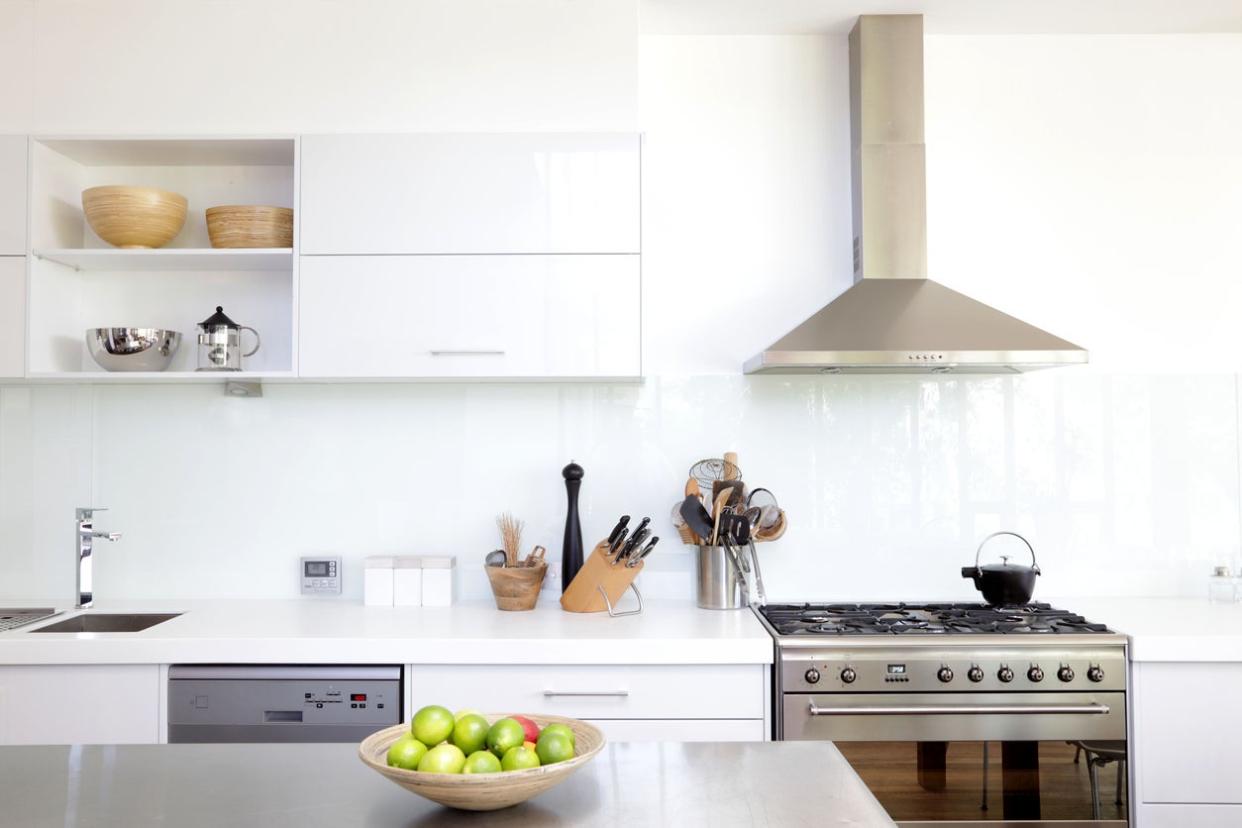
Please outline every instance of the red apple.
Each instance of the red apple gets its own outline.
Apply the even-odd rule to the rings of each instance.
[[[510,717],[521,724],[525,732],[525,741],[530,742],[537,742],[540,730],[537,725],[529,718],[519,715],[513,715]]]

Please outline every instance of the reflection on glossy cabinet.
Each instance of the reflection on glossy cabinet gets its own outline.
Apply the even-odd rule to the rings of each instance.
[[[619,378],[640,376],[639,259],[638,255],[492,256],[303,256],[300,263],[300,375],[315,378]]]
[[[0,255],[24,255],[26,251],[27,213],[27,168],[28,140],[25,135],[0,135]]]
[[[304,136],[301,143],[300,247],[307,254],[639,253],[639,137],[633,134],[428,134]]]
[[[159,743],[159,667],[155,665],[20,665],[0,667],[0,745],[59,744],[151,744]]]
[[[24,376],[25,335],[26,325],[26,258],[22,256],[1,256],[0,261],[0,378],[15,378]]]

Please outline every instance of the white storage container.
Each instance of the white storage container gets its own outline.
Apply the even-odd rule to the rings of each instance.
[[[422,560],[422,606],[450,606],[453,602],[453,579],[455,564],[455,556],[424,556]]]
[[[370,556],[365,559],[364,566],[364,604],[368,606],[394,606],[394,558],[390,556]]]
[[[423,604],[422,595],[423,586],[422,559],[416,556],[400,556],[395,559],[394,574],[394,599],[393,603],[397,606],[419,606]]]

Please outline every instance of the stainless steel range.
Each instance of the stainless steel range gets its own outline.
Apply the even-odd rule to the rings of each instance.
[[[1126,723],[1127,638],[1075,614],[1041,604],[997,608],[982,604],[785,604],[760,607],[759,614],[776,639],[775,738],[834,741],[895,820],[905,825],[982,824],[1126,824],[1128,820]]]

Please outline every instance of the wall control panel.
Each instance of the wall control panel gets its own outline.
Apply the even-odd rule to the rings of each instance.
[[[341,578],[341,557],[302,557],[300,561],[301,583],[301,595],[338,595],[342,593]]]

